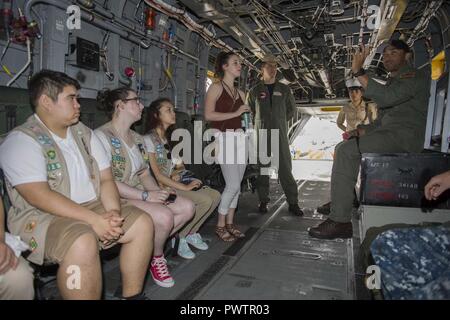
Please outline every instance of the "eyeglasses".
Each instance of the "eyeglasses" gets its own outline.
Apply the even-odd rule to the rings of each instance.
[[[130,101],[134,101],[133,100],[137,102],[135,103],[139,103],[137,104],[141,103],[141,98],[139,97],[134,97],[136,98],[132,98],[122,99],[122,101],[126,102]]]

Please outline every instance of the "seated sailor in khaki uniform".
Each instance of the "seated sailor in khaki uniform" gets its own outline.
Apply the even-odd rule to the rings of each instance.
[[[346,133],[352,135],[357,128],[358,125],[363,124],[372,124],[377,117],[376,105],[372,102],[366,101],[363,98],[363,88],[357,79],[352,79],[345,82],[347,83],[349,95],[351,101],[341,109],[341,110],[336,121],[337,126]],[[346,135],[343,135],[345,140]]]
[[[195,210],[195,206],[189,199],[179,196],[171,203],[167,202],[170,192],[160,189],[150,172],[148,161],[149,157],[144,147],[144,138],[131,129],[132,124],[140,120],[144,108],[135,91],[128,88],[119,88],[111,91],[107,90],[100,92],[97,98],[112,120],[95,131],[112,159],[113,174],[121,197],[128,200],[132,204],[148,213],[152,218],[155,224],[154,247],[153,257],[150,264],[150,272],[155,283],[163,287],[172,287],[175,283],[169,272],[164,254],[164,245],[168,237],[175,233],[193,217]]]
[[[106,248],[121,242],[120,265],[123,285],[122,294],[123,298],[142,298],[142,290],[153,245],[153,224],[151,218],[135,207],[121,203],[110,167],[110,158],[93,132],[79,121],[80,109],[78,98],[79,83],[63,73],[47,70],[43,70],[33,76],[29,83],[30,100],[35,113],[22,125],[14,129],[0,146],[0,165],[5,172],[7,189],[13,206],[8,213],[8,226],[11,233],[18,235],[30,246],[31,252],[27,259],[36,264],[55,263],[60,264],[56,280],[63,299],[100,299],[102,290],[102,279],[99,248]]]

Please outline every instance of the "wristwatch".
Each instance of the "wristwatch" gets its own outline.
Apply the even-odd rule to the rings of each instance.
[[[142,200],[142,201],[146,201],[148,199],[149,195],[148,191],[143,191],[141,196]]]
[[[364,75],[366,74],[364,73],[366,73],[364,68],[360,68],[359,71],[358,71],[355,73],[352,72],[353,77],[358,77]]]

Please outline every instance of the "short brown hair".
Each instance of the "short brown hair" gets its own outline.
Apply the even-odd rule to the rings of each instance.
[[[35,112],[39,98],[44,94],[51,98],[55,102],[57,99],[59,94],[63,91],[66,86],[74,86],[78,90],[82,89],[79,82],[66,74],[61,72],[50,70],[44,69],[37,73],[30,79],[28,84],[30,101],[31,107],[33,112]]]

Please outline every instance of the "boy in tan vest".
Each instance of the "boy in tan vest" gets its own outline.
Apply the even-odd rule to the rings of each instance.
[[[30,100],[34,113],[26,123],[14,129],[0,146],[0,165],[5,173],[7,189],[13,206],[8,213],[8,228],[30,246],[31,252],[27,259],[37,264],[55,263],[59,264],[57,279],[59,289],[63,299],[100,299],[102,290],[102,277],[98,248],[108,248],[118,243],[122,244],[120,259],[123,286],[122,297],[127,298],[141,298],[144,280],[153,246],[153,224],[150,218],[140,210],[125,203],[121,203],[110,167],[110,158],[93,132],[79,121],[80,109],[78,98],[79,83],[63,73],[47,70],[43,70],[32,77],[29,83]]]

